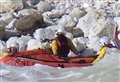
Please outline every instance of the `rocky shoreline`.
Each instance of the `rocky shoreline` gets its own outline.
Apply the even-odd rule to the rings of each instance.
[[[105,1],[97,0],[48,0],[0,0],[0,11],[0,52],[2,52],[5,48],[9,48],[12,44],[18,44],[19,51],[29,50],[34,49],[41,48],[45,48],[49,47],[49,41],[43,42],[43,40],[48,39],[52,39],[57,29],[61,28],[65,28],[66,32],[66,36],[72,39],[72,40],[78,49],[83,48],[87,46],[88,48],[92,48],[98,51],[101,47],[99,40],[102,36],[106,36],[112,39],[112,30],[115,24],[115,21],[119,22],[120,20],[119,15],[120,17],[120,1],[114,0],[103,0]],[[118,19],[116,21],[114,19]]]

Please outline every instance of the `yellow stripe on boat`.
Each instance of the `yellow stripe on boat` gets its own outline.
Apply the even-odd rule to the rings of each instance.
[[[0,59],[3,58],[7,57],[8,56],[10,55],[7,53],[3,53],[1,54],[0,55]]]
[[[105,54],[108,48],[107,47],[103,47],[98,53],[98,57],[92,62],[92,64],[96,64]]]

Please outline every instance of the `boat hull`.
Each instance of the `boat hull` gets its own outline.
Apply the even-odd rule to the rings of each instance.
[[[88,55],[90,56],[88,56],[84,54],[84,55],[77,56],[73,57],[67,57],[67,58],[55,56],[51,54],[44,54],[37,51],[33,51],[33,52],[31,51],[21,52],[14,55],[14,57],[5,57],[0,59],[0,63],[2,63],[13,66],[21,66],[19,67],[28,66],[32,66],[36,64],[48,65],[49,66],[56,67],[60,67],[64,68],[69,67],[83,67],[90,66],[97,63],[101,58],[103,58],[107,50],[107,47],[103,47],[99,52],[99,53],[93,56]]]
[[[64,67],[62,68],[69,67],[78,67],[91,66],[92,64],[91,63],[95,60],[96,56],[92,57],[93,56],[86,57],[82,56],[84,57],[71,57],[67,60],[55,58],[56,57],[51,57],[51,60],[50,57],[48,61],[48,59],[46,60],[38,59],[40,60],[36,59],[29,58],[15,57],[8,57],[0,59],[0,62],[8,65],[15,66],[21,66],[19,67],[26,66],[32,66],[36,64],[41,64],[50,66],[55,67]],[[57,60],[52,60],[55,59]]]

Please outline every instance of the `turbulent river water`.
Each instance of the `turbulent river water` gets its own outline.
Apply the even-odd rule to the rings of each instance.
[[[104,58],[98,63],[93,66],[89,67],[77,68],[55,68],[43,65],[36,65],[28,67],[24,67],[20,68],[20,67],[9,66],[1,64],[0,65],[0,82],[120,82],[120,51],[116,49],[109,49],[106,54]]]

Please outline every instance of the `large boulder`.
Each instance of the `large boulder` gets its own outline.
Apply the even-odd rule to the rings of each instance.
[[[48,11],[50,11],[52,8],[51,4],[47,2],[43,1],[40,1],[36,6],[38,11],[43,12],[41,13]]]
[[[77,23],[79,19],[79,18],[85,15],[86,13],[84,9],[76,8],[74,8],[70,13],[69,15],[75,19],[76,21]]]
[[[104,46],[102,45],[101,45],[100,41],[100,37],[96,36],[92,37],[89,37],[89,42],[88,40],[87,46],[92,49],[98,51]]]
[[[94,44],[98,44],[97,41],[100,37],[105,36],[109,36],[107,37],[112,38],[112,33],[113,35],[112,30],[113,25],[111,21],[112,20],[106,19],[107,18],[103,15],[105,15],[102,11],[101,13],[98,9],[97,11],[93,9],[94,10],[88,11],[88,12],[85,16],[79,19],[79,24],[78,22],[77,27],[81,29],[84,33],[85,37],[88,37],[89,39],[89,44],[87,45],[90,45],[89,47],[94,49],[98,49],[97,46],[93,47],[95,46],[91,46]],[[93,39],[94,37],[94,41]],[[95,38],[96,37],[98,38]]]
[[[4,27],[8,30],[14,30],[15,28],[15,24],[17,19],[14,18],[7,26]]]
[[[5,14],[1,14],[0,21],[0,25],[4,26],[4,27],[10,23],[13,19],[12,13],[3,13]]]
[[[40,0],[23,0],[23,3],[24,7],[28,7],[33,6],[39,3]]]
[[[48,16],[48,17],[53,19],[54,18],[59,18],[66,13],[65,12],[64,10],[58,10],[54,9],[50,11],[48,11],[43,13],[44,16]]]
[[[45,28],[45,32],[46,36],[44,36],[48,39],[50,39],[50,40],[54,38],[55,32],[54,30],[46,29]]]
[[[69,15],[63,15],[61,19],[58,21],[58,25],[60,25],[66,28],[67,29],[73,29],[73,28],[76,24],[77,22],[73,19],[75,18],[73,18]]]
[[[43,39],[44,41],[45,37],[45,30],[41,28],[36,30],[35,31],[33,34],[34,38],[39,41],[42,42]]]
[[[51,30],[55,33],[56,32],[60,29],[64,29],[65,33],[66,31],[66,29],[61,25],[53,25],[46,27],[47,30]]]
[[[54,37],[55,31],[54,31],[50,29],[45,29],[39,28],[41,29],[37,29],[34,33],[34,38],[42,42],[43,41],[46,39],[49,39],[50,40]]]
[[[59,20],[60,16],[61,18],[64,13],[65,13],[64,10],[59,10],[53,9],[52,11],[48,11],[43,13],[43,17],[45,22],[49,24],[53,24],[51,25],[55,24],[57,24],[55,23]]]
[[[19,48],[19,46],[17,42],[18,38],[19,37],[10,37],[6,42],[7,48],[13,47],[13,46],[17,48]]]
[[[20,15],[19,19],[16,20],[15,26],[18,31],[23,32],[32,32],[37,28],[43,25],[43,18],[41,14],[42,13],[40,13],[37,11],[33,9],[25,9],[18,12],[19,17]]]
[[[50,46],[48,42],[41,43],[40,41],[35,39],[31,39],[30,41],[29,39],[27,46],[27,50],[42,49],[49,48],[50,48]]]
[[[17,9],[22,9],[23,7],[23,5],[22,0],[0,0],[0,12],[4,12],[13,11]]]
[[[103,30],[106,34],[106,35],[110,37],[111,39],[112,37],[111,38],[112,34],[112,22],[108,19],[105,18],[105,17],[101,12],[97,11],[93,10],[95,11],[91,11],[86,14],[88,15],[86,15],[80,19],[78,25],[77,23],[77,27],[81,29],[84,33],[85,37],[100,36],[102,36]],[[108,30],[105,30],[106,29]]]
[[[113,30],[113,24],[109,19],[107,20],[102,20],[94,27],[89,30],[90,35],[88,36],[90,37],[99,36],[97,37],[108,36],[111,40],[113,37],[112,36],[113,32],[112,28]]]
[[[57,31],[59,27],[62,27],[58,25],[52,25],[47,27],[46,28],[46,29],[55,31],[56,32]]]
[[[31,50],[40,48],[41,42],[39,42],[39,41],[35,39],[32,39],[28,41],[27,46],[27,50]]]
[[[78,23],[76,27],[81,29],[84,33],[85,37],[88,37],[90,28],[96,27],[95,26],[97,23],[97,18],[98,14],[94,11],[91,11],[87,13],[84,17],[80,18]]]
[[[88,39],[89,38],[79,37],[77,38],[75,38],[72,40],[77,49],[79,50],[87,47]]]
[[[17,43],[19,44],[19,51],[25,51],[27,47],[27,44],[30,39],[32,39],[32,37],[28,35],[24,36],[23,34],[21,37],[17,39]]]
[[[29,42],[29,39],[30,41],[32,37],[28,35],[24,36],[19,37],[21,38],[17,37],[11,37],[7,40],[6,44],[8,49],[9,48],[12,47],[16,47],[19,51],[23,51],[26,50],[28,42]]]

